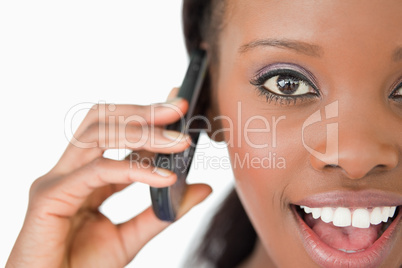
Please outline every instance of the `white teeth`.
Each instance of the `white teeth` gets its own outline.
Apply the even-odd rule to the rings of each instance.
[[[341,227],[346,227],[351,226],[359,228],[369,228],[370,224],[377,225],[383,222],[387,222],[390,217],[391,219],[394,215],[396,210],[396,206],[390,207],[375,207],[372,209],[361,208],[355,209],[351,209],[343,207],[333,208],[329,207],[317,208],[312,208],[305,206],[300,206],[305,212],[307,214],[312,213],[312,217],[315,219],[321,218],[322,222],[328,223],[332,222],[334,226]]]
[[[305,213],[309,214],[310,213],[312,212],[312,209],[308,207],[305,206],[304,209]]]
[[[335,210],[333,218],[333,225],[339,227],[346,227],[351,225],[351,217],[352,215],[349,209],[347,208],[339,207]]]
[[[370,226],[370,215],[368,210],[366,209],[357,209],[353,212],[352,221],[352,225],[353,227],[362,228],[369,228]]]
[[[320,208],[312,208],[312,215],[314,219],[317,219],[321,217],[321,213],[322,209]]]
[[[392,206],[394,207],[390,207],[389,217],[392,218],[394,215],[396,210],[396,206]]]
[[[338,249],[340,251],[347,253],[356,253],[357,251],[352,250]]]
[[[383,207],[382,210],[382,220],[383,222],[387,222],[389,217],[390,211],[390,207]]]
[[[358,251],[353,250],[339,249],[337,250],[347,253],[353,253],[365,251],[365,249],[357,250]]]
[[[322,210],[321,216],[321,220],[327,223],[332,222],[333,220],[333,209],[329,207],[324,207]]]
[[[371,224],[376,225],[380,224],[382,221],[382,215],[381,208],[379,207],[375,207],[372,211],[370,215],[370,222]]]

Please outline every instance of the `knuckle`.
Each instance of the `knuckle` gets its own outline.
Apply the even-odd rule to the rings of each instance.
[[[30,187],[29,192],[29,198],[30,202],[36,202],[41,196],[45,195],[46,192],[49,187],[49,182],[48,184],[49,179],[46,174],[45,176],[40,177],[33,181],[33,182]]]
[[[151,119],[151,110],[150,105],[144,105],[146,106],[140,105],[136,107],[136,115],[143,118],[146,122],[149,122]]]
[[[98,104],[93,104],[88,113],[88,115],[98,114],[98,112],[100,105]]]
[[[103,162],[102,158],[96,158],[89,163],[89,167],[94,170],[100,169],[99,168],[101,165],[102,167],[102,160]]]
[[[135,149],[143,148],[148,143],[150,135],[149,132],[150,132],[148,126],[140,126],[126,125],[124,131],[124,141],[123,141],[125,146]]]
[[[84,120],[85,121],[89,124],[92,122],[97,122],[101,121],[102,118],[99,116],[103,115],[104,116],[107,110],[106,107],[108,107],[109,104],[103,103],[99,104],[99,103],[97,104],[93,104],[86,116]]]
[[[42,183],[41,178],[36,179],[33,183],[32,183],[30,187],[29,194],[30,198],[31,198],[37,195],[41,186]]]
[[[100,105],[98,104],[94,104],[91,108],[91,112],[98,110]]]
[[[89,126],[87,127],[85,132],[92,133],[96,132],[95,133],[99,132],[99,123],[95,122],[97,123],[93,123],[89,124]]]
[[[103,134],[99,131],[100,129],[100,123],[96,122],[88,125],[88,126],[79,138],[80,138],[80,141],[87,142],[95,141],[98,140],[98,136],[100,139],[100,135]]]
[[[106,159],[102,157],[98,157],[93,160],[88,164],[88,169],[89,167],[90,171],[96,173],[94,174],[99,174],[103,169],[105,165],[107,160]]]
[[[94,121],[98,121],[99,119],[99,113],[100,105],[98,104],[94,104],[90,109],[84,120],[87,121],[91,122]]]

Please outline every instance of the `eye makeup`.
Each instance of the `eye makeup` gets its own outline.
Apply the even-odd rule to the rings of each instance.
[[[395,84],[390,88],[392,88],[392,92],[390,93],[389,98],[390,98],[399,103],[402,103],[402,78],[399,78]]]
[[[254,85],[259,95],[265,96],[267,101],[270,102],[274,101],[282,105],[286,105],[295,104],[299,101],[312,99],[320,97],[320,96],[315,77],[310,72],[295,64],[287,63],[273,63],[259,70],[253,79],[250,80],[250,84]],[[304,91],[302,95],[298,91]]]
[[[254,77],[248,82],[255,87],[259,96],[265,96],[267,102],[271,103],[273,100],[276,105],[277,103],[284,105],[296,104],[300,101],[309,100],[321,97],[317,81],[313,74],[299,65],[291,63],[274,63],[264,67],[258,71]],[[391,86],[391,92],[388,97],[398,103],[402,103],[402,76]],[[297,94],[300,88],[300,87],[307,88],[305,87],[311,88],[308,90],[304,90],[303,94]],[[298,89],[290,90],[292,87]],[[282,90],[278,89],[278,87],[282,87]]]

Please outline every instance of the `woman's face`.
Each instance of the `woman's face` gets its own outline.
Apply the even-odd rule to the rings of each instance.
[[[402,263],[402,231],[400,217],[389,219],[387,223],[379,223],[384,217],[386,221],[393,206],[402,206],[401,152],[402,134],[402,7],[401,1],[271,1],[259,0],[247,1],[233,0],[226,9],[225,24],[220,36],[219,55],[219,76],[216,81],[215,96],[217,110],[220,115],[225,139],[228,145],[239,195],[269,257],[278,267],[312,267],[316,266],[335,267],[399,267]],[[315,208],[315,217],[324,212],[321,217],[316,219],[300,209],[300,205]]]

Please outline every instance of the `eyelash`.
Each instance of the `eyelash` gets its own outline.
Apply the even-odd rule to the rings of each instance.
[[[275,101],[275,105],[279,101],[281,105],[284,104],[286,105],[295,104],[299,101],[309,100],[320,96],[319,90],[317,88],[310,80],[300,73],[296,71],[289,69],[277,69],[260,74],[256,77],[254,79],[250,80],[250,84],[256,86],[259,96],[265,96],[267,102],[272,103],[270,102]],[[279,75],[286,75],[307,83],[310,86],[317,92],[315,93],[310,93],[299,95],[279,95],[265,88],[264,85],[267,80]],[[397,91],[402,89],[402,82],[400,82],[392,91],[388,97],[394,100],[394,101],[402,103],[402,92],[400,95],[396,95]]]
[[[317,88],[310,80],[300,73],[296,71],[289,69],[277,69],[260,74],[249,82],[256,87],[257,92],[258,91],[259,96],[265,96],[268,103],[270,103],[275,100],[275,104],[279,102],[282,105],[288,105],[295,104],[299,101],[303,101],[312,99],[320,96],[319,92]],[[280,95],[270,91],[264,87],[265,82],[269,79],[279,75],[285,75],[296,79],[304,82],[308,85],[312,87],[317,93],[310,93],[299,95]]]
[[[398,90],[402,89],[402,82],[401,82],[394,87],[396,88],[394,88],[389,96],[390,99],[391,97],[394,101],[398,102],[402,102],[402,95],[395,95]]]

